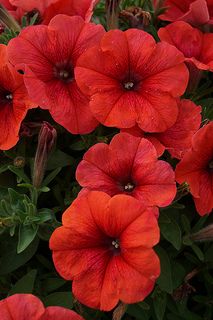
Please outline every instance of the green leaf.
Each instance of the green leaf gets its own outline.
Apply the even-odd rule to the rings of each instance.
[[[12,248],[5,253],[0,257],[0,275],[3,275],[8,274],[19,268],[21,266],[28,262],[36,252],[36,251],[38,247],[39,239],[35,238],[33,242],[27,247],[27,249],[22,252],[23,253],[17,254],[16,242],[15,244],[14,239],[12,239],[14,244]]]
[[[202,251],[201,250],[197,245],[193,244],[191,247],[194,252],[195,253],[199,260],[203,262],[204,260],[204,255]]]
[[[64,307],[70,309],[74,308],[73,307],[73,297],[71,291],[67,292],[56,292],[51,294],[46,297],[45,297],[43,301],[46,307],[49,306],[57,306]]]
[[[8,164],[4,164],[6,165],[2,165],[0,168],[0,174],[8,170]]]
[[[151,315],[149,310],[145,310],[140,307],[139,304],[129,304],[126,313],[131,316],[135,318],[133,319],[140,320],[149,320]]]
[[[35,238],[39,227],[37,224],[36,226],[30,225],[20,225],[19,228],[19,236],[18,240],[17,253],[19,254],[25,250],[31,243]]]
[[[8,169],[12,172],[16,174],[19,179],[19,183],[23,181],[28,184],[30,184],[30,180],[24,172],[23,168],[18,168],[14,166],[10,165],[9,167],[8,165]]]
[[[161,272],[160,276],[157,281],[157,283],[162,291],[165,291],[170,294],[173,292],[173,284],[172,279],[171,264],[169,258],[165,250],[159,246],[155,248],[155,250],[157,253],[160,259],[161,268]]]
[[[43,181],[42,183],[42,187],[40,188],[46,187],[53,179],[54,181],[54,179],[58,174],[61,170],[63,168],[57,168],[48,175],[47,176]]]
[[[166,309],[167,299],[167,293],[165,292],[161,292],[163,293],[158,294],[157,293],[153,299],[153,303],[156,316],[158,320],[163,320]]]
[[[42,284],[42,288],[43,287],[45,291],[50,292],[54,291],[58,289],[63,286],[66,282],[66,281],[60,278],[47,278],[47,280],[46,278]]]
[[[35,280],[37,274],[37,270],[33,269],[16,282],[16,283],[12,288],[9,293],[9,295],[12,295],[18,293],[32,293],[33,291]]]
[[[47,170],[53,170],[59,168],[65,167],[68,166],[72,166],[75,161],[75,159],[71,156],[65,153],[60,150],[56,150],[50,157],[47,164]]]
[[[167,213],[163,212],[162,211],[159,218],[159,222],[160,230],[165,239],[171,243],[175,248],[175,249],[180,250],[182,242],[181,237],[181,230],[178,225]]]

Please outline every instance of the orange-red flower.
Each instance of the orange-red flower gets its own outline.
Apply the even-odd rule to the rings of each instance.
[[[188,183],[190,191],[193,196],[196,208],[199,214],[202,216],[211,212],[213,208],[213,138],[213,122],[210,123],[201,128],[194,136],[192,142],[192,149],[186,153],[176,168],[176,178],[179,183],[183,183],[184,182]]]
[[[199,26],[207,23],[212,24],[213,22],[213,1],[211,0],[166,0],[163,4],[164,7],[168,7],[168,8],[165,13],[159,16],[161,20],[171,21],[175,21],[180,20],[185,21],[195,26]]]
[[[145,139],[133,136],[126,133],[120,133],[113,137],[109,145],[103,143],[99,143],[91,147],[84,155],[83,159],[77,167],[76,178],[81,186],[89,190],[98,190],[103,191],[112,196],[118,194],[128,194],[140,200],[144,205],[151,206],[158,206],[163,207],[169,205],[172,201],[176,193],[176,189],[174,173],[170,165],[166,162],[158,160],[156,150],[152,143]]]
[[[24,70],[24,78],[27,89],[32,100],[36,102],[41,108],[48,109],[55,121],[63,126],[72,133],[78,133],[85,134],[91,132],[98,124],[97,120],[93,117],[89,108],[89,99],[82,94],[77,85],[74,76],[74,68],[77,60],[81,53],[98,42],[105,31],[101,25],[95,25],[91,23],[85,23],[81,17],[71,17],[64,15],[58,15],[50,21],[49,26],[40,25],[25,28],[17,38],[11,40],[8,48],[10,60],[16,67],[16,69],[20,69]]]
[[[160,43],[156,44],[152,36],[142,30],[131,29],[124,32],[117,30],[107,32],[103,37],[100,44],[89,49],[79,58],[75,72],[77,82],[82,91],[90,97],[90,104],[91,110],[95,117],[102,123],[107,126],[114,126],[120,128],[128,128],[138,124],[140,128],[148,132],[163,131],[170,127],[174,124],[177,118],[178,110],[176,98],[184,93],[188,82],[188,71],[186,67],[183,63],[184,59],[183,54],[173,46],[166,43]]]
[[[173,45],[177,48],[183,53],[185,57],[185,61],[189,63],[193,63],[198,69],[208,70],[210,68],[213,72],[213,33],[206,33],[204,34],[199,30],[193,27],[187,23],[183,21],[178,21],[173,23],[172,23],[163,28],[159,28],[158,34],[161,40],[169,43]]]
[[[53,252],[53,259],[56,269],[62,277],[68,280],[73,280],[72,290],[75,297],[82,303],[90,307],[108,311],[115,307],[119,300],[125,303],[133,303],[141,301],[152,291],[156,279],[159,275],[160,271],[160,266],[159,259],[152,247],[159,242],[159,229],[155,215],[157,215],[156,208],[145,208],[135,199],[126,195],[117,195],[111,198],[106,193],[100,192],[89,192],[88,194],[76,199],[71,206],[67,209],[62,218],[63,226],[56,229],[53,233],[50,240],[50,247]]]
[[[36,296],[29,294],[15,294],[5,299],[0,301],[0,312],[1,320],[63,320],[83,320],[83,318],[74,312],[70,310],[60,307],[55,306],[49,307],[45,309],[42,303]]]
[[[23,76],[17,73],[14,67],[9,64],[7,53],[7,47],[4,45],[0,45],[0,150],[6,150],[12,148],[16,144],[19,139],[19,131],[22,120],[24,119],[29,108],[36,107],[29,99],[23,80]]]
[[[185,99],[178,101],[179,112],[177,120],[175,124],[164,132],[156,133],[146,133],[137,126],[129,129],[123,129],[122,132],[127,132],[135,136],[145,138],[151,142],[152,142],[156,149],[159,157],[164,153],[165,149],[170,153],[172,157],[179,159],[183,158],[183,154],[191,148],[192,138],[199,128],[201,123],[201,107],[196,105],[192,101]]]
[[[43,24],[48,24],[52,18],[58,14],[65,14],[71,16],[80,16],[87,22],[91,21],[90,20],[95,6],[99,0],[68,0],[70,1],[64,0],[10,0],[10,3],[23,11],[27,13],[34,12],[34,13],[38,12],[39,16],[39,22]]]

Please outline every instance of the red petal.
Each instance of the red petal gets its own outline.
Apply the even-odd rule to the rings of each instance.
[[[68,320],[83,320],[83,318],[81,316],[74,312],[70,310],[60,307],[55,306],[51,306],[51,307],[46,308],[45,313],[40,320],[63,320],[61,319]]]
[[[30,294],[15,294],[1,301],[0,302],[0,308],[1,320],[27,320],[31,319],[36,320],[40,320],[42,315],[43,315],[45,310],[43,305],[41,301],[36,297]]]
[[[142,214],[144,210],[144,206],[138,201],[131,196],[123,195],[116,195],[109,200],[106,210],[103,210],[103,206],[98,204],[96,198],[92,197],[92,193],[90,193],[90,203],[92,203],[94,209],[93,212],[93,216],[97,224],[104,232],[106,234],[111,237],[118,237],[136,218]]]
[[[130,249],[142,247],[140,252],[143,252],[143,248],[151,248],[159,242],[160,238],[160,233],[156,217],[157,208],[151,207],[153,208],[148,208],[127,227],[123,232],[120,237],[120,241],[122,253],[125,258],[126,249],[130,250]]]

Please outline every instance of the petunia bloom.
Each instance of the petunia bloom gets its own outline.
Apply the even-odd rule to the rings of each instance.
[[[213,121],[208,124],[202,127],[194,136],[192,142],[192,149],[186,153],[176,168],[176,178],[177,182],[182,183],[186,182],[189,186],[190,191],[194,199],[195,205],[198,212],[202,216],[211,212],[213,208],[213,138]]]
[[[139,137],[135,137],[126,133],[121,133],[114,136],[109,145],[103,143],[99,143],[91,147],[84,155],[83,159],[78,165],[76,173],[76,178],[80,185],[88,190],[97,190],[105,192],[112,196],[118,194],[127,194],[138,199],[146,206],[158,206],[163,207],[169,205],[175,197],[176,189],[174,173],[171,167],[167,162],[158,160],[156,150],[152,143],[145,139]]]
[[[111,198],[105,192],[90,192],[86,195],[76,199],[72,204],[65,212],[62,217],[63,226],[56,229],[53,233],[50,240],[50,248],[53,252],[53,259],[56,269],[62,277],[68,280],[73,280],[72,291],[75,297],[82,303],[90,307],[108,311],[115,307],[119,300],[125,303],[133,303],[141,301],[151,292],[160,273],[160,263],[157,255],[152,248],[155,245],[159,242],[159,229],[155,215],[158,209],[154,208],[145,208],[135,199],[126,195],[117,195]]]
[[[76,313],[70,310],[61,307],[53,306],[49,307],[45,309],[42,303],[36,296],[29,294],[15,294],[5,299],[0,301],[0,310],[1,320],[63,320],[83,320],[83,318]]]
[[[39,23],[46,24],[50,22],[53,17],[59,14],[65,14],[69,16],[80,16],[87,22],[91,21],[90,20],[95,6],[99,0],[68,0],[70,1],[64,0],[13,0],[7,1],[9,0],[3,0],[9,2],[14,6],[15,6],[24,13],[29,14],[38,13],[38,19]]]
[[[28,96],[28,94],[23,81],[23,76],[17,73],[14,67],[9,64],[7,52],[7,47],[4,45],[0,45],[0,150],[7,150],[11,148],[16,144],[19,139],[19,130],[23,119],[24,119],[29,108],[37,106],[31,102]]]
[[[95,117],[102,123],[107,126],[114,126],[120,128],[128,128],[138,124],[140,128],[147,132],[164,131],[173,125],[177,119],[178,109],[176,99],[184,93],[188,82],[188,71],[183,62],[184,60],[183,54],[173,46],[166,43],[156,43],[152,36],[142,30],[130,29],[124,32],[117,30],[113,30],[106,33],[99,44],[88,50],[79,58],[75,72],[77,82],[81,90],[90,97],[90,108]]]
[[[137,126],[129,129],[123,129],[122,132],[126,132],[135,136],[145,138],[153,143],[157,151],[158,156],[161,156],[166,149],[170,153],[172,157],[179,159],[183,158],[183,154],[191,148],[193,134],[194,135],[200,127],[201,123],[201,107],[196,105],[192,101],[185,99],[178,101],[179,112],[177,120],[175,124],[164,132],[156,133],[147,133],[142,130]]]
[[[193,27],[187,23],[182,21],[178,21],[173,23],[172,23],[163,28],[159,28],[158,34],[161,40],[161,41],[165,41],[173,45],[183,53],[186,59],[184,60],[188,63],[192,63],[199,69],[206,70],[211,69],[213,72],[213,45],[212,47],[213,39],[213,33],[206,33],[204,34],[199,30]]]
[[[212,24],[213,22],[213,1],[211,0],[166,0],[163,4],[164,7],[168,7],[168,8],[165,13],[159,16],[160,19],[168,21],[174,21],[181,20],[189,23],[194,26],[198,26],[206,24]]]
[[[95,25],[91,23],[85,23],[81,17],[71,17],[64,15],[58,15],[53,18],[48,26],[41,25],[28,27],[23,30],[17,38],[11,40],[8,48],[10,60],[15,66],[17,70],[24,70],[24,78],[27,89],[32,100],[36,102],[40,107],[49,110],[54,120],[63,126],[72,133],[78,133],[85,134],[91,132],[98,124],[97,120],[93,117],[89,108],[89,102],[88,98],[84,96],[77,86],[74,76],[74,69],[77,60],[81,53],[90,47],[98,43],[104,32],[102,25]]]

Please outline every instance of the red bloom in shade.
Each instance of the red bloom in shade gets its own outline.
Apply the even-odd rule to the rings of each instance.
[[[182,158],[184,153],[191,148],[192,138],[199,128],[201,123],[201,107],[196,105],[190,100],[183,99],[178,101],[179,111],[178,117],[176,123],[171,127],[164,132],[158,133],[146,133],[137,126],[129,129],[123,129],[122,132],[126,132],[138,137],[146,138],[148,140],[153,143],[157,151],[158,156],[161,156],[166,149],[172,155],[170,156],[180,159]]]
[[[89,23],[85,23],[81,17],[71,17],[64,15],[59,15],[51,20],[49,26],[34,26],[24,29],[17,38],[11,40],[8,49],[11,62],[16,66],[16,69],[23,69],[25,74],[24,78],[30,97],[43,108],[49,110],[54,120],[63,126],[72,133],[78,133],[85,134],[90,132],[97,126],[98,122],[93,117],[89,108],[89,101],[81,92],[78,87],[74,78],[73,69],[79,56],[88,48],[98,42],[105,31],[102,26]]]
[[[90,104],[91,110],[95,117],[102,123],[107,126],[115,126],[119,128],[128,128],[133,126],[137,123],[142,129],[149,132],[162,131],[173,125],[177,118],[178,109],[177,105],[176,98],[184,93],[188,80],[188,71],[186,67],[183,63],[184,59],[183,55],[173,46],[166,43],[160,43],[156,44],[152,36],[142,30],[131,29],[124,32],[117,30],[113,30],[106,33],[103,37],[100,44],[88,50],[79,58],[75,72],[77,82],[82,91],[90,97]]]
[[[1,320],[63,320],[83,320],[83,318],[74,312],[70,310],[60,307],[55,306],[49,307],[45,309],[42,303],[38,298],[33,295],[29,294],[15,294],[5,299],[0,301],[0,310]]]
[[[163,4],[164,7],[168,7],[168,10],[163,14],[159,16],[160,19],[168,21],[175,21],[180,20],[185,21],[195,26],[199,26],[207,23],[212,24],[213,22],[213,0],[166,0]]]
[[[7,53],[7,47],[4,45],[0,45],[0,150],[6,150],[12,148],[16,144],[19,139],[19,131],[22,120],[24,119],[29,108],[35,107],[36,105],[32,103],[29,99],[23,80],[23,76],[17,73],[14,67],[9,64]]]
[[[178,21],[173,23],[172,23],[163,28],[159,28],[158,34],[161,40],[169,43],[173,45],[181,51],[184,55],[186,59],[185,59],[188,63],[192,63],[199,69],[207,70],[207,69],[211,68],[213,72],[213,45],[212,47],[213,39],[213,33],[206,33],[204,34],[199,30],[193,27],[187,23],[183,21]]]
[[[109,145],[103,143],[99,143],[90,148],[85,154],[76,171],[76,178],[80,185],[90,190],[98,190],[106,192],[111,196],[118,194],[127,194],[139,199],[145,206],[158,206],[163,207],[169,205],[172,201],[176,193],[176,189],[174,173],[170,165],[166,162],[157,160],[157,153],[152,143],[145,139],[139,137],[135,137],[126,133],[120,133],[113,137]]]
[[[186,153],[176,168],[176,180],[180,183],[187,182],[189,185],[190,191],[193,196],[196,208],[199,214],[202,216],[211,212],[213,208],[213,138],[213,122],[210,123],[201,128],[194,136],[192,142],[192,149]]]
[[[27,12],[39,11],[39,16],[42,24],[48,24],[52,18],[58,14],[65,14],[71,16],[77,15],[82,17],[87,22],[91,21],[90,20],[95,6],[99,0],[68,0],[70,1],[64,0],[10,0],[10,3]]]
[[[134,303],[142,300],[152,291],[156,279],[160,273],[160,266],[159,259],[152,247],[159,242],[159,228],[155,217],[157,209],[153,207],[149,208],[143,207],[140,202],[133,198],[125,195],[117,195],[112,198],[104,192],[90,192],[86,195],[76,199],[71,206],[67,209],[62,218],[63,226],[55,230],[52,235],[50,241],[50,247],[53,252],[53,260],[56,268],[62,277],[68,280],[74,280],[72,290],[75,297],[82,303],[90,307],[108,311],[115,307],[119,300],[125,303]]]

